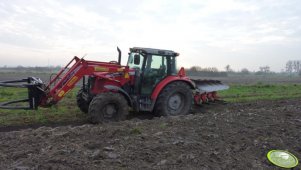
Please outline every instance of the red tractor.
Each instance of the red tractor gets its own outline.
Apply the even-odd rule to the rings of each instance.
[[[199,104],[211,102],[218,100],[217,91],[230,88],[217,80],[193,80],[186,76],[183,66],[178,72],[176,66],[176,59],[179,54],[173,51],[147,48],[141,48],[135,47],[130,49],[127,66],[121,65],[121,51],[117,47],[119,54],[118,61],[105,62],[89,61],[75,57],[54,77],[50,79],[50,81],[46,86],[39,78],[31,77],[26,79],[0,82],[0,86],[13,87],[23,87],[28,88],[28,99],[7,102],[0,104],[0,108],[9,109],[36,109],[39,107],[48,107],[57,103],[82,79],[83,84],[77,95],[77,103],[80,110],[88,114],[92,123],[124,120],[128,114],[130,108],[135,111],[145,111],[152,112],[158,115],[167,116],[183,115],[188,113],[192,104]],[[30,104],[26,106],[18,104],[26,102]]]

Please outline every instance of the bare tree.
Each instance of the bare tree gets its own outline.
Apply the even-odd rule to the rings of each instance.
[[[247,68],[243,68],[241,71],[242,74],[249,74],[250,73],[248,69]]]
[[[287,61],[285,70],[286,70],[287,73],[292,73],[293,71],[293,63],[290,59],[290,61]]]
[[[300,71],[300,69],[301,65],[300,67],[301,62],[299,60],[295,60],[295,62],[294,60],[292,66],[293,64],[293,68],[294,72],[299,73]]]
[[[201,71],[203,69],[201,67],[197,66],[192,66],[190,69],[190,71],[195,72]]]
[[[271,72],[270,71],[270,67],[268,66],[261,66],[263,67],[259,67],[260,72],[267,73]]]
[[[233,72],[233,71],[230,66],[229,64],[225,66],[226,73],[227,72]]]
[[[292,72],[296,73],[300,73],[301,71],[301,60],[290,60],[288,61],[287,61],[285,70],[286,70],[287,73],[294,73]]]

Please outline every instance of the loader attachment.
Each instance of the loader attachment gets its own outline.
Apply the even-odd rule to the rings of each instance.
[[[4,102],[0,103],[0,108],[3,109],[21,109],[30,110],[37,109],[41,101],[42,97],[45,93],[43,87],[44,87],[44,83],[38,78],[32,77],[27,77],[29,78],[18,80],[4,81],[0,82],[0,89],[7,87],[22,88],[27,88],[28,90],[28,98]]]
[[[207,93],[219,91],[229,89],[229,86],[222,83],[221,81],[217,80],[202,80],[200,79],[196,80],[192,79],[192,80],[196,85],[197,90],[199,90],[201,92]]]

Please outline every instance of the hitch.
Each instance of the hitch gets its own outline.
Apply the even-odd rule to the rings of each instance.
[[[42,97],[46,95],[45,94],[44,88],[45,86],[41,79],[33,77],[27,77],[29,78],[18,80],[4,81],[0,82],[0,88],[5,87],[25,88],[29,89],[28,90],[28,98],[26,99],[22,99],[16,100],[0,103],[0,108],[3,109],[21,109],[30,110],[37,109],[41,102]],[[23,104],[28,102],[28,105]]]

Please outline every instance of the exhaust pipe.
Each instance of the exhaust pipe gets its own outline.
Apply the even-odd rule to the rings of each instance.
[[[118,64],[121,65],[121,51],[117,45],[118,57]]]

